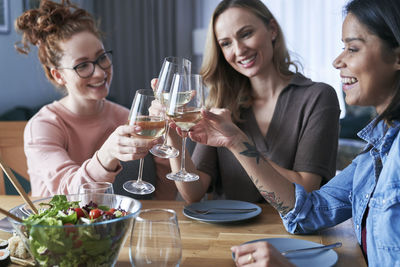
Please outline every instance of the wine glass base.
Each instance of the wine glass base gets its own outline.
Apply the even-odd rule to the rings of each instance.
[[[155,156],[162,158],[175,158],[179,156],[179,150],[178,150],[173,147],[165,145],[157,144],[150,149],[150,152]]]
[[[128,181],[123,184],[123,188],[128,192],[129,192],[133,194],[142,195],[149,194],[155,191],[155,187],[151,184],[146,182],[139,182],[136,180],[130,180],[132,181]]]
[[[175,173],[170,173],[165,176],[168,178],[168,179],[176,181],[189,182],[195,181],[199,179],[199,177],[198,175],[193,173],[189,173],[185,171],[179,171]]]

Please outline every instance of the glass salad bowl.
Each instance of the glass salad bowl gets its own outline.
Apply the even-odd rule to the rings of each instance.
[[[37,216],[21,223],[9,218],[17,233],[21,238],[24,244],[38,265],[43,266],[114,266],[128,236],[131,232],[132,225],[141,208],[141,203],[129,197],[112,194],[91,193],[61,196],[40,199],[33,202],[41,215],[43,210],[47,210],[47,214]],[[28,205],[24,204],[13,208],[10,212],[23,220],[33,214]],[[66,207],[65,203],[72,203],[71,207]],[[40,205],[38,203],[50,203]]]

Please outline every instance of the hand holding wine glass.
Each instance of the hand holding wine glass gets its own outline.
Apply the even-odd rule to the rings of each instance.
[[[196,74],[192,75],[180,74],[174,74],[173,86],[170,93],[169,106],[167,110],[167,116],[183,131],[182,138],[181,168],[178,172],[167,174],[167,178],[171,180],[188,182],[198,180],[199,176],[193,173],[188,173],[185,168],[185,155],[187,132],[201,120],[201,110],[204,106],[204,99],[203,84],[201,75]]]
[[[232,122],[231,116],[231,112],[227,109],[221,108],[212,108],[209,110],[202,110],[202,121],[191,128],[189,133],[189,137],[195,142],[215,147],[225,147],[229,149],[232,146],[238,143],[242,139],[246,139],[246,135],[242,132],[240,128]],[[177,128],[177,132],[181,134],[179,128]]]
[[[164,114],[150,114],[150,109],[155,98],[153,90],[148,89],[139,89],[136,93],[133,101],[128,120],[128,124],[131,125],[139,126],[140,130],[136,131],[133,135],[137,138],[148,139],[155,139],[160,137],[164,133],[165,127],[165,118]],[[144,160],[142,157],[140,161],[138,179],[125,182],[123,188],[130,193],[142,195],[152,193],[155,189],[153,185],[142,180],[143,166]]]
[[[174,74],[179,73],[186,74],[190,74],[191,70],[191,62],[185,58],[175,57],[168,57],[164,59],[164,60],[157,82],[155,89],[155,95],[156,97],[164,107],[164,109],[167,107]],[[163,144],[158,144],[153,147],[150,151],[155,156],[163,158],[174,158],[179,155],[179,151],[175,148],[167,145],[167,138],[169,129],[168,122],[166,122],[165,129],[164,140]]]

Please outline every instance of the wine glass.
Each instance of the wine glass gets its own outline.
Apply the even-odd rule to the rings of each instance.
[[[150,267],[152,266],[157,267],[161,266],[166,267],[179,266],[182,255],[182,247],[179,228],[176,213],[170,209],[145,209],[147,210],[142,210],[136,218],[132,231],[129,254],[132,266],[139,267],[145,266]]]
[[[98,193],[100,193],[113,194],[114,192],[112,183],[108,182],[87,182],[89,183],[85,183],[79,186],[79,194]]]
[[[170,94],[169,106],[167,111],[167,115],[183,132],[181,158],[181,168],[178,172],[166,174],[166,177],[171,180],[188,182],[198,180],[199,176],[193,173],[188,173],[185,168],[185,154],[187,133],[197,122],[201,120],[201,110],[204,106],[204,98],[202,77],[198,74],[189,75],[183,74],[175,74],[172,88]]]
[[[191,63],[188,59],[177,57],[165,57],[158,79],[158,81],[155,90],[155,95],[165,109],[168,104],[169,96],[173,78],[174,74],[179,73],[183,73],[190,74],[191,70]],[[169,128],[168,122],[166,119],[164,138],[164,143],[155,145],[150,151],[153,155],[158,157],[165,158],[176,158],[179,154],[179,150],[171,146],[167,145],[167,139]]]
[[[165,129],[165,114],[156,114],[158,115],[150,114],[149,110],[152,104],[155,99],[154,92],[149,89],[141,89],[136,92],[132,105],[128,119],[128,125],[136,125],[141,127],[141,131],[135,133],[134,137],[138,138],[147,139],[155,139],[161,137]],[[153,185],[149,183],[142,180],[143,166],[144,160],[142,157],[140,160],[138,177],[137,180],[132,180],[128,181],[123,184],[123,188],[127,191],[131,193],[141,195],[148,194],[152,193],[155,189]]]

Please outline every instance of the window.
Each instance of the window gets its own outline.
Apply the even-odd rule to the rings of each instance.
[[[10,29],[9,28],[10,21],[9,16],[9,0],[0,0],[0,33],[8,33]]]

